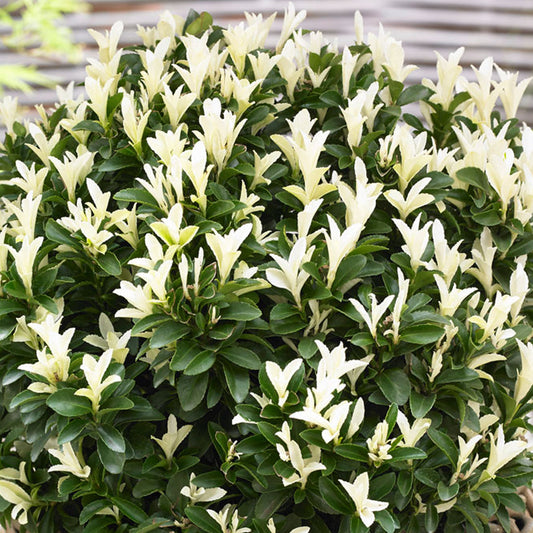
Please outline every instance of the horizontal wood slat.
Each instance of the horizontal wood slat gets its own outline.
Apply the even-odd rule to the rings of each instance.
[[[411,74],[409,79],[415,84],[425,77],[435,79],[435,50],[445,56],[461,45],[466,48],[462,61],[465,77],[472,79],[473,75],[469,65],[477,66],[486,57],[491,55],[502,68],[512,71],[521,70],[521,78],[531,74],[533,62],[533,0],[371,0],[295,0],[296,9],[307,9],[306,28],[323,31],[328,38],[336,39],[340,46],[354,42],[353,14],[356,9],[360,9],[365,21],[365,34],[370,31],[376,33],[381,22],[389,33],[404,43],[406,62],[418,65],[419,69]],[[287,5],[286,0],[178,0],[174,1],[154,0],[91,0],[91,13],[70,15],[65,20],[73,32],[74,40],[84,46],[84,62],[80,65],[71,65],[59,59],[51,60],[29,56],[18,57],[0,45],[0,64],[17,61],[35,65],[59,83],[65,84],[69,81],[82,82],[85,76],[84,64],[88,57],[94,57],[96,53],[94,41],[86,30],[91,27],[101,31],[108,28],[115,20],[123,20],[125,28],[121,42],[122,46],[138,44],[137,25],[150,26],[156,24],[164,9],[185,17],[191,6],[197,11],[209,11],[219,25],[237,24],[243,17],[243,11],[260,12],[268,15],[277,10],[278,16],[272,27],[269,46],[275,43],[282,24],[283,12]],[[31,105],[41,103],[48,105],[56,100],[55,91],[48,88],[38,88],[34,93],[19,98],[22,104]],[[523,99],[522,119],[533,121],[533,86]]]

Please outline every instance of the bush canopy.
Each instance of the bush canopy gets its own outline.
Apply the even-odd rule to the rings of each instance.
[[[437,55],[438,80],[410,86],[401,44],[381,28],[364,42],[362,17],[355,13],[355,43],[340,50],[318,33],[298,29],[306,14],[289,5],[275,49],[264,48],[273,17],[246,14],[246,21],[223,30],[206,13],[191,12],[187,20],[165,13],[156,28],[139,28],[144,45],[120,50],[121,22],[104,34],[91,31],[99,46],[99,57],[88,64],[84,95],[75,99],[71,89],[61,90],[57,107],[34,122],[16,120],[16,100],[2,100],[0,114],[7,130],[0,155],[0,414],[0,510],[4,524],[18,523],[21,531],[82,533],[173,531],[231,533],[487,532],[492,515],[509,531],[508,509],[524,509],[515,489],[533,478],[527,435],[533,380],[533,353],[530,297],[533,197],[533,131],[514,117],[527,82],[485,60],[469,82],[461,74],[461,48],[447,58]]]

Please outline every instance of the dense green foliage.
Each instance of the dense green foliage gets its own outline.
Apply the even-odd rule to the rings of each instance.
[[[191,13],[187,21],[165,14],[156,28],[140,28],[145,45],[129,50],[118,49],[119,23],[106,36],[94,32],[101,55],[87,67],[86,100],[64,93],[55,110],[36,124],[6,120],[7,132],[0,155],[0,380],[0,510],[6,523],[16,519],[24,532],[98,532],[201,531],[210,533],[485,532],[494,513],[508,530],[507,508],[523,508],[515,489],[533,477],[526,439],[533,373],[529,253],[533,252],[533,132],[514,117],[526,83],[500,70],[500,82],[492,81],[493,60],[485,60],[470,83],[461,78],[460,51],[438,61],[439,81],[409,86],[401,45],[382,30],[363,43],[361,18],[355,15],[356,43],[340,52],[319,34],[296,30],[305,15],[289,7],[275,51],[264,49],[271,20],[247,14],[247,21],[226,30],[213,25],[208,13]],[[494,105],[503,103],[505,119]]]

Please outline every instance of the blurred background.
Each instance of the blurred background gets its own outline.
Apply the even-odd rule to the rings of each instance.
[[[424,76],[435,80],[435,50],[445,56],[460,46],[466,47],[461,63],[467,78],[474,77],[469,65],[478,66],[485,57],[492,56],[497,64],[505,70],[520,71],[519,79],[530,76],[533,69],[533,0],[294,0],[296,10],[307,10],[307,18],[302,27],[312,30],[319,30],[342,45],[352,43],[354,39],[353,15],[356,9],[362,13],[365,24],[365,40],[368,32],[377,33],[379,22],[395,38],[403,42],[407,62],[420,66],[406,81],[417,84]],[[123,46],[140,43],[136,25],[154,26],[164,9],[185,17],[190,8],[211,13],[215,23],[225,26],[242,21],[244,11],[278,14],[271,31],[273,43],[279,32],[287,2],[283,0],[176,0],[172,1],[140,0],[25,0],[26,5],[37,6],[29,18],[21,20],[20,1],[0,0],[0,89],[5,94],[18,94],[20,103],[30,106],[39,103],[49,105],[57,99],[53,88],[35,87],[32,92],[20,95],[19,86],[9,87],[18,81],[16,73],[11,75],[5,66],[33,65],[35,69],[27,80],[32,87],[42,74],[63,85],[72,80],[79,84],[85,77],[84,66],[87,58],[96,55],[95,42],[87,32],[87,27],[103,31],[120,18],[126,27],[121,41]],[[31,33],[43,23],[47,26],[42,36],[47,34],[52,46],[46,55],[36,54],[40,39]],[[524,97],[520,119],[533,121],[533,83]],[[68,46],[69,39],[79,46],[75,49]],[[54,11],[59,9],[59,18],[53,19]]]

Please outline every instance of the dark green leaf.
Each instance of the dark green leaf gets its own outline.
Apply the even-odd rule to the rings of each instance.
[[[416,418],[414,419],[423,418],[427,414],[434,404],[436,396],[432,394],[428,396],[427,395],[423,395],[413,390],[409,399],[409,403],[412,415]]]
[[[349,340],[351,344],[356,346],[363,347],[369,346],[374,344],[374,339],[370,332],[361,332],[356,334]]]
[[[102,414],[108,412],[124,410],[128,410],[134,407],[135,404],[129,398],[123,397],[113,397],[101,404],[99,411]]]
[[[519,513],[524,513],[525,509],[525,504],[521,497],[517,494],[513,492],[509,493],[500,492],[498,495],[500,502],[507,507]]]
[[[216,360],[216,357],[214,352],[210,350],[203,350],[195,355],[195,356],[189,363],[184,370],[184,374],[192,376],[204,373],[212,367]]]
[[[364,525],[360,517],[354,515],[350,517],[346,516],[346,521],[344,522],[346,525],[342,531],[342,533],[368,533],[369,530],[367,526]]]
[[[397,479],[397,483],[398,489],[403,496],[407,496],[410,492],[413,484],[413,475],[411,471],[403,470],[398,473]]]
[[[290,193],[287,191],[283,190],[278,192],[275,196],[279,201],[288,206],[299,211],[302,209],[302,205],[300,201]]]
[[[108,98],[106,108],[107,116],[110,117],[112,116],[115,110],[120,104],[122,102],[123,94],[124,93],[118,92]]]
[[[157,327],[150,340],[150,348],[160,348],[168,346],[177,340],[183,338],[190,330],[189,326],[170,320]]]
[[[275,445],[278,443],[278,437],[274,435],[278,430],[276,426],[267,422],[258,422],[257,426],[262,435],[272,444]]]
[[[401,526],[398,521],[388,510],[384,510],[375,513],[376,520],[387,533],[392,533]]]
[[[80,479],[73,476],[68,476],[58,487],[58,491],[60,495],[67,495],[73,492],[78,489],[81,483]]]
[[[6,373],[3,376],[1,380],[1,385],[5,387],[6,386],[14,383],[26,374],[21,370],[15,367],[12,367],[7,369]]]
[[[26,389],[17,394],[11,401],[9,405],[11,410],[15,409],[27,403],[34,402],[42,398],[42,396],[32,391]]]
[[[383,500],[387,494],[389,494],[396,486],[396,476],[394,472],[390,472],[376,477],[373,477],[370,483],[370,498],[378,500]]]
[[[183,339],[177,344],[176,349],[169,366],[171,370],[178,371],[183,371],[187,366],[196,356],[198,354],[204,351],[204,348],[197,341],[190,341],[186,339]]]
[[[83,529],[83,533],[108,533],[111,531],[107,526],[112,524],[116,524],[116,520],[112,517],[108,516],[97,516],[92,518]]]
[[[355,506],[353,502],[341,488],[336,485],[330,478],[322,476],[319,480],[319,487],[320,493],[324,499],[325,502],[333,509],[339,513],[345,515],[349,515],[355,512]]]
[[[252,125],[257,124],[266,118],[270,112],[270,107],[266,105],[255,105],[250,108],[250,112],[246,113],[247,127]]]
[[[443,328],[436,325],[427,324],[423,325],[417,325],[409,326],[399,333],[402,341],[414,344],[429,344],[435,342],[441,338],[444,332]]]
[[[101,172],[112,172],[126,168],[134,167],[140,165],[137,159],[133,157],[121,153],[117,153],[111,157],[103,162],[97,169]]]
[[[284,489],[282,490],[270,491],[261,495],[257,501],[255,508],[255,514],[256,518],[267,520],[269,518],[275,513],[278,508],[286,502],[289,497],[290,491]]]
[[[439,481],[437,488],[439,497],[442,501],[446,501],[450,500],[455,497],[458,493],[459,489],[459,484],[455,483],[451,486],[447,483]]]
[[[344,107],[344,100],[342,96],[338,91],[331,90],[323,93],[319,96],[320,101],[326,104],[327,107]]]
[[[411,384],[409,379],[403,371],[399,369],[389,369],[379,373],[376,378],[376,381],[380,389],[384,395],[391,403],[395,403],[400,406],[405,404],[409,398],[411,390]]]
[[[271,311],[270,316],[270,320],[283,320],[292,316],[299,315],[299,310],[293,305],[286,303],[279,303],[274,306]]]
[[[76,439],[87,426],[86,420],[80,419],[76,419],[69,422],[59,433],[57,441],[58,445],[62,445]]]
[[[3,317],[0,321],[0,341],[5,339],[11,335],[17,324],[15,317]]]
[[[149,192],[144,189],[136,188],[129,188],[127,189],[123,189],[119,191],[114,195],[114,199],[118,201],[129,202],[143,204],[159,209],[157,202]]]
[[[396,424],[398,412],[398,406],[396,403],[392,403],[392,404],[389,408],[385,417],[385,421],[387,422],[388,427],[388,431],[387,436],[391,436],[390,435],[394,428]]]
[[[24,305],[17,301],[8,299],[2,299],[0,302],[0,316],[6,315],[12,312],[21,312],[25,310]]]
[[[345,284],[355,279],[365,266],[366,262],[366,257],[363,255],[351,255],[342,260],[336,273],[333,289],[342,287]]]
[[[485,529],[482,522],[479,519],[476,514],[476,509],[470,500],[462,499],[462,504],[454,506],[454,510],[461,512],[466,519],[472,526],[476,533],[484,533]],[[500,515],[497,514],[497,515],[501,523],[502,520]],[[507,512],[504,513],[507,514]]]
[[[512,245],[507,254],[507,256],[512,258],[533,252],[533,234],[524,234]]]
[[[465,102],[470,99],[471,99],[471,96],[468,91],[464,91],[457,93],[453,99],[449,107],[449,111],[453,113],[461,103]]]
[[[222,341],[228,340],[237,330],[237,325],[233,323],[220,323],[212,329],[210,329],[208,333],[209,337],[215,340]]]
[[[79,520],[80,524],[84,524],[104,508],[110,506],[110,501],[103,499],[98,499],[88,504],[84,505],[82,510],[79,516]]]
[[[181,375],[177,383],[177,391],[181,406],[186,411],[190,411],[199,405],[204,397],[207,388],[208,380],[208,372],[194,376]]]
[[[492,204],[489,208],[479,212],[473,208],[471,210],[473,214],[472,215],[473,220],[479,224],[485,226],[495,226],[501,224],[500,209],[497,204]]]
[[[388,461],[393,462],[411,460],[421,460],[427,458],[427,454],[422,450],[417,448],[409,447],[398,447],[391,451],[392,459]]]
[[[298,345],[298,351],[304,359],[310,359],[318,351],[318,347],[315,341],[316,339],[312,337],[303,337],[300,341]]]
[[[46,295],[40,295],[35,297],[35,301],[36,301],[43,307],[51,313],[54,314],[58,314],[58,308],[56,302],[50,297]]]
[[[121,513],[137,524],[147,519],[148,515],[136,504],[129,500],[119,497],[115,496],[111,498],[113,503],[117,506]]]
[[[287,335],[304,329],[307,325],[299,316],[295,316],[289,319],[279,320],[275,320],[270,322],[270,326],[273,333],[280,335]]]
[[[433,504],[428,504],[426,508],[425,521],[424,519],[425,529],[428,533],[434,533],[438,527],[439,519],[438,513],[436,508]]]
[[[454,183],[454,179],[447,174],[441,172],[435,171],[427,172],[427,176],[431,178],[431,182],[429,184],[427,188],[428,190],[437,189],[443,189],[449,187]]]
[[[125,455],[112,450],[108,447],[102,439],[98,439],[97,444],[97,449],[98,455],[102,464],[107,471],[113,474],[121,474],[124,466],[125,460]]]
[[[415,478],[425,485],[430,487],[436,489],[439,481],[440,481],[440,477],[437,471],[429,468],[422,468],[414,471]]]
[[[289,169],[287,166],[280,164],[274,164],[265,172],[264,177],[274,181],[284,176],[289,173]]]
[[[149,479],[143,478],[132,488],[132,495],[136,498],[140,499],[156,492],[160,492],[164,490],[164,485],[163,480],[155,479]]]
[[[126,447],[124,439],[120,432],[114,427],[110,425],[106,424],[104,425],[100,425],[96,428],[99,436],[105,443],[107,447],[111,450],[120,454],[125,452]]]
[[[461,383],[474,381],[479,379],[477,372],[473,369],[462,367],[463,368],[451,369],[447,369],[442,372],[438,376],[434,383],[441,385],[453,383]]]
[[[160,531],[164,528],[169,528],[174,526],[174,521],[167,519],[163,518],[159,518],[149,517],[150,518],[139,525],[140,526],[129,530],[129,533],[150,533],[156,531]]]
[[[321,435],[322,431],[319,429],[306,429],[299,433],[300,437],[308,443],[323,448],[325,447],[325,443]]]
[[[189,506],[185,508],[185,513],[191,522],[201,529],[201,531],[208,533],[221,533],[221,529],[219,524],[212,518],[210,516],[204,508],[196,506]]]
[[[326,144],[324,147],[327,153],[332,155],[338,159],[342,157],[350,157],[352,154],[351,150],[345,145],[330,144]]]
[[[206,12],[202,12],[196,19],[186,26],[184,33],[192,35],[199,37],[212,25],[213,21],[212,16]]]
[[[46,403],[49,407],[62,416],[73,417],[82,416],[91,412],[92,412],[92,406],[90,400],[83,396],[74,395],[76,389],[70,388],[64,388],[66,389],[61,389],[52,394],[47,398]]]
[[[95,259],[98,265],[108,274],[115,277],[119,276],[122,270],[121,264],[117,257],[113,253],[108,251],[103,255],[98,255]]]
[[[335,447],[335,452],[341,456],[348,459],[360,462],[368,462],[368,450],[366,447],[354,444],[341,444]]]
[[[79,519],[80,520],[80,524],[84,524],[90,520],[97,512],[102,510],[105,507],[109,507],[109,500],[95,500],[88,504],[84,505],[81,511]]]
[[[58,267],[52,267],[48,266],[38,272],[34,278],[32,284],[34,294],[43,295],[50,289],[54,283],[56,279],[58,271]]]
[[[98,122],[90,120],[83,120],[77,124],[71,129],[74,131],[89,131],[103,135],[105,134],[105,130]]]
[[[254,305],[249,303],[243,302],[231,302],[229,306],[221,310],[221,318],[227,320],[248,321],[261,317],[262,311]]]
[[[227,385],[232,396],[237,403],[242,403],[248,394],[250,383],[248,370],[233,365],[229,363],[224,363],[223,367]]]
[[[168,321],[168,315],[164,314],[154,314],[143,318],[136,322],[132,329],[132,335],[134,336],[162,323]]]
[[[410,86],[403,90],[397,100],[397,105],[402,106],[415,102],[426,99],[434,92],[427,87],[423,85],[414,85]]]
[[[65,244],[71,246],[78,247],[80,246],[79,241],[75,238],[71,236],[70,231],[65,228],[59,224],[51,218],[49,218],[46,223],[45,230],[46,237],[52,241],[61,244]]]
[[[476,167],[467,167],[457,171],[456,174],[457,179],[466,183],[487,191],[491,189],[487,178],[484,172],[480,169]]]
[[[251,350],[238,345],[231,345],[223,348],[220,353],[223,357],[238,366],[252,370],[259,370],[261,366],[261,361],[254,351]]]
[[[8,282],[3,286],[4,292],[11,296],[15,298],[26,300],[27,296],[26,290],[22,283],[17,280],[12,280]]]
[[[225,479],[223,474],[219,471],[210,471],[196,476],[194,480],[194,484],[199,487],[208,488],[221,487],[225,483]]]
[[[417,131],[423,131],[424,127],[422,123],[418,117],[409,113],[404,113],[403,118],[405,122]]]
[[[434,428],[430,427],[428,431],[428,435],[433,442],[439,449],[443,451],[452,464],[453,467],[455,468],[458,458],[458,451],[453,441],[449,436],[442,432]]]
[[[218,200],[209,205],[207,212],[207,218],[211,219],[229,214],[236,210],[236,207],[234,202],[230,200]]]

